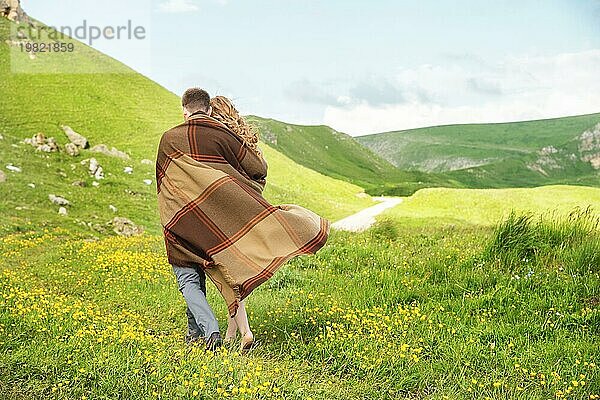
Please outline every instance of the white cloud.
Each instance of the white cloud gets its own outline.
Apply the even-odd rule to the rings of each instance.
[[[305,103],[321,104],[322,105],[338,104],[337,98],[321,84],[316,84],[307,79],[304,79],[293,82],[284,89],[284,94],[290,99]]]
[[[167,0],[161,3],[160,3],[158,7],[159,11],[167,13],[181,13],[198,11],[199,9],[198,5],[192,0]]]
[[[401,88],[403,101],[392,104],[378,104],[358,98],[348,98],[342,94],[344,104],[326,106],[324,122],[338,130],[354,135],[435,125],[483,122],[502,122],[557,117],[571,115],[600,112],[600,81],[597,77],[600,70],[600,50],[591,50],[585,52],[533,57],[510,57],[495,65],[471,61],[441,66],[427,65],[399,71],[393,80],[394,86]]]

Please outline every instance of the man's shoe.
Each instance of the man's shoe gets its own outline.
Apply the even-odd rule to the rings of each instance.
[[[188,332],[185,337],[185,343],[189,345],[190,344],[197,342],[201,337],[201,332],[197,331],[188,331]]]
[[[211,334],[211,336],[207,339],[206,340],[206,349],[210,351],[215,351],[222,346],[223,342],[221,336],[219,332],[215,332]]]

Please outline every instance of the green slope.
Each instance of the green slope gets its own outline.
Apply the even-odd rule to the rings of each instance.
[[[442,172],[466,168],[533,154],[542,148],[548,146],[562,146],[596,124],[600,121],[600,113],[579,116],[532,121],[491,124],[472,124],[439,126],[375,134],[357,137],[356,140],[400,168]]]
[[[12,24],[0,17],[0,135],[0,168],[7,176],[7,182],[0,184],[0,223],[2,231],[23,230],[60,225],[90,232],[89,224],[96,227],[92,234],[102,234],[106,229],[105,223],[116,215],[129,218],[153,233],[159,232],[154,185],[145,185],[143,179],[154,179],[154,166],[142,164],[141,159],[154,159],[161,132],[180,122],[180,103],[176,95],[118,62],[78,42],[74,42],[77,50],[60,60],[81,68],[100,64],[103,70],[113,73],[53,73],[64,69],[52,55],[40,55],[35,60],[23,59],[19,61],[36,63],[31,74],[11,74],[10,63],[11,49],[6,41]],[[269,173],[266,196],[270,199],[309,206],[316,212],[331,219],[341,218],[371,204],[369,197],[357,197],[362,188],[305,169],[273,149],[265,153],[272,168]],[[92,146],[103,143],[129,153],[131,160],[123,160],[84,150],[78,157],[71,157],[64,153],[38,153],[29,145],[19,142],[41,131],[48,137],[55,137],[61,146],[68,141],[59,126],[68,125],[88,138]],[[100,181],[100,187],[92,187],[92,180],[81,160],[96,157],[106,172],[106,179]],[[68,217],[58,217],[56,207],[48,199],[49,194],[61,195],[72,202]],[[21,167],[21,173],[7,171],[7,163]],[[122,173],[125,166],[134,167],[131,175]],[[76,181],[83,181],[86,187],[71,185]],[[117,214],[110,211],[109,204],[118,208]]]
[[[600,113],[579,116],[533,121],[493,124],[451,125],[384,133],[358,137],[358,141],[400,168],[424,171],[435,171],[465,187],[479,188],[528,187],[555,184],[571,184],[600,186],[600,170],[595,170],[580,150],[582,134],[600,122]],[[600,147],[592,150],[600,158]]]
[[[39,54],[35,60],[30,60],[36,67],[31,69],[40,73],[13,74],[10,69],[11,47],[4,43],[10,32],[10,24],[3,18],[0,22],[0,60],[2,60],[0,86],[0,129],[10,135],[26,137],[41,131],[52,137],[63,135],[58,126],[65,124],[84,134],[92,144],[106,143],[137,157],[151,158],[154,152],[156,140],[162,131],[181,120],[180,103],[176,96],[154,82],[130,69],[121,63],[77,41],[72,41],[76,46],[74,52],[60,56],[53,54]],[[103,64],[101,69],[112,73],[85,73],[73,74],[51,73],[65,68],[57,64],[56,57],[80,71],[86,71],[94,65]]]
[[[555,184],[566,184],[600,186],[600,170],[595,169],[585,156],[600,157],[600,139],[596,139],[596,144],[588,143],[589,149],[585,151],[582,146],[583,142],[579,133],[574,138],[559,146],[548,146],[531,154],[523,155],[519,157],[512,157],[483,166],[453,171],[444,174],[463,183],[468,187],[479,188],[528,187]],[[593,135],[593,129],[585,131]]]
[[[452,186],[456,185],[443,176],[415,171],[402,171],[381,157],[359,143],[350,136],[323,125],[315,126],[306,126],[289,124],[275,120],[252,116],[251,120],[258,127],[263,141],[273,148],[279,151],[298,163],[326,175],[339,179],[343,179],[362,187],[370,194],[398,194],[407,195],[422,187],[433,186]]]
[[[562,184],[593,186],[600,186],[600,174],[588,163],[572,160],[567,157],[557,156],[553,158],[558,160],[560,168],[550,170],[545,174],[529,168],[538,160],[538,156],[530,155],[520,158],[511,158],[498,162],[478,167],[470,168],[448,172],[445,175],[462,183],[465,187],[474,188],[497,188],[520,187],[531,187],[547,185]]]

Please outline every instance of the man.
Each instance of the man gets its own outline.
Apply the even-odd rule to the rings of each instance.
[[[179,289],[183,296],[187,305],[188,331],[186,337],[186,343],[197,342],[202,336],[206,343],[207,349],[214,350],[223,344],[219,330],[218,323],[212,310],[206,299],[206,279],[205,274],[198,266],[191,267],[172,265],[173,271],[177,278]],[[198,88],[187,89],[182,98],[182,103],[184,120],[188,123],[190,116],[198,114],[203,114],[210,115],[211,111],[210,104],[210,97],[206,91]]]

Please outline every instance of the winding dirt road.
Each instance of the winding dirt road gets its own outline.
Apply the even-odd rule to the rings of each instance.
[[[340,230],[355,232],[363,231],[367,229],[376,222],[375,217],[386,209],[393,207],[400,203],[404,200],[399,197],[373,197],[374,201],[379,201],[379,203],[373,206],[364,209],[355,214],[349,216],[333,223],[331,227]]]

